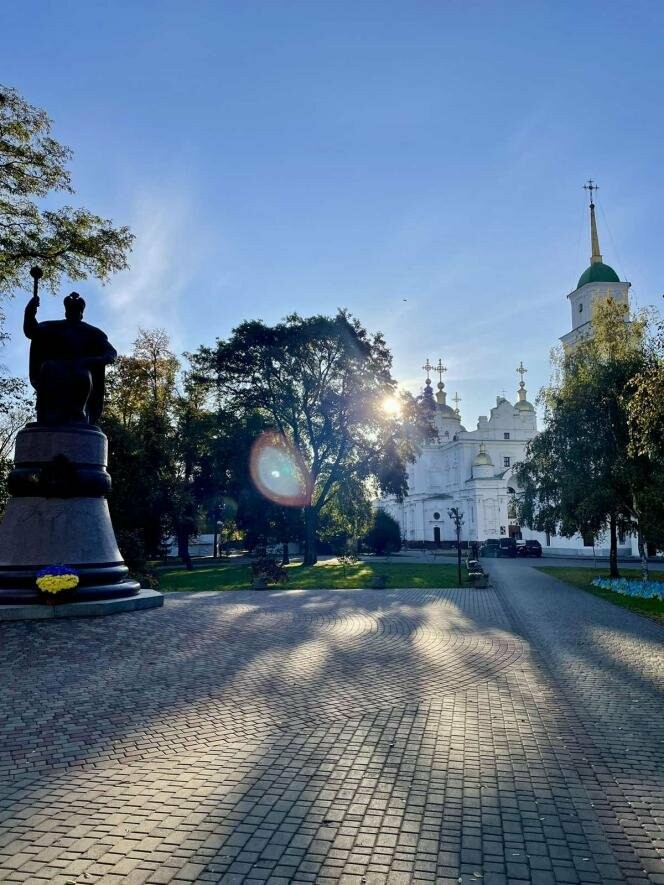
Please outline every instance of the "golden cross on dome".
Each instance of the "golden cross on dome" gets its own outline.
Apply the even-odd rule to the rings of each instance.
[[[594,183],[592,179],[588,179],[588,183],[583,186],[585,190],[589,191],[591,205],[594,205],[593,196],[593,192],[600,188]]]
[[[439,380],[442,384],[442,378],[443,374],[447,371],[447,367],[442,364],[442,360],[443,359],[439,358],[437,366],[435,367],[436,371],[439,375]]]
[[[523,361],[520,361],[520,365],[519,366],[516,370],[516,372],[520,374],[521,378],[521,383],[523,384],[524,383],[523,378],[524,374],[528,371],[523,365]]]
[[[428,356],[426,362],[422,368],[424,370],[427,372],[427,380],[430,380],[430,372],[434,367],[430,362]]]

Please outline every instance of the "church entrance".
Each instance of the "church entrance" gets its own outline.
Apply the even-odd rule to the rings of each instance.
[[[434,543],[438,546],[440,546],[441,540],[441,534],[440,527],[435,525],[434,530]]]

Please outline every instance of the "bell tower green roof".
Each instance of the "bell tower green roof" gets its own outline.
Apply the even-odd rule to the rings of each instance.
[[[588,283],[595,282],[620,282],[619,277],[613,268],[601,262],[597,262],[590,265],[584,272],[579,279],[577,286],[579,288]]]
[[[607,282],[611,283],[620,282],[618,275],[611,267],[603,263],[599,245],[595,213],[595,205],[593,199],[593,193],[599,188],[590,178],[588,184],[584,185],[584,189],[589,191],[590,197],[590,220],[591,242],[591,264],[580,277],[577,285],[577,289],[588,283],[599,282]]]

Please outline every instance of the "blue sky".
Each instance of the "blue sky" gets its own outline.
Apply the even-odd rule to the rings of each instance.
[[[653,2],[452,2],[311,0],[103,2],[4,2],[0,30],[2,80],[52,115],[56,137],[74,149],[75,201],[132,228],[138,237],[129,270],[101,288],[93,281],[76,285],[88,300],[87,321],[106,328],[117,349],[129,349],[138,326],[167,328],[179,353],[224,336],[243,318],[258,317],[273,323],[291,311],[329,313],[346,306],[370,328],[383,330],[393,351],[395,376],[414,391],[422,384],[424,359],[444,357],[448,393],[460,392],[463,422],[470,428],[502,392],[515,399],[517,364],[524,359],[531,399],[549,376],[549,350],[571,325],[567,295],[590,259],[584,180],[591,176],[599,182],[598,220],[603,258],[632,283],[633,303],[662,305],[662,124],[664,4]],[[20,293],[7,310],[12,337],[3,362],[22,374],[28,354],[19,327],[25,298]],[[60,316],[60,302],[44,297],[40,318]]]

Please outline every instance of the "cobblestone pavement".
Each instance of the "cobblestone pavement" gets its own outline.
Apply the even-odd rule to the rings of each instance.
[[[663,849],[664,738],[660,689],[663,629],[535,571],[527,563],[491,562],[496,590],[293,591],[273,593],[173,594],[163,609],[63,622],[0,624],[0,881],[71,883],[302,882],[387,883],[664,882],[657,851]]]

